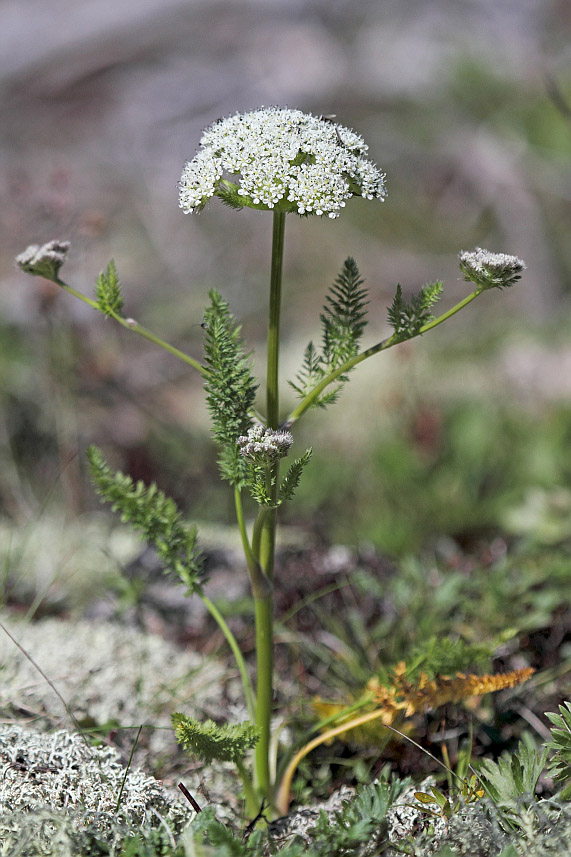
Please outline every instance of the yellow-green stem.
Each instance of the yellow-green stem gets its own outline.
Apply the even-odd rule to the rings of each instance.
[[[257,679],[256,724],[260,732],[260,739],[256,746],[256,784],[260,793],[271,805],[272,801],[269,764],[271,715],[273,694],[273,596],[263,599],[254,598],[255,610]]]
[[[202,600],[222,631],[233,653],[241,676],[245,699],[250,720],[255,721],[255,697],[250,679],[242,653],[232,632],[221,613],[213,602],[207,597],[203,595]]]
[[[267,403],[267,427],[276,429],[279,425],[279,396],[278,385],[281,294],[285,228],[285,213],[275,212],[273,220],[272,253],[270,291],[269,316],[267,347],[267,385],[266,389]]]
[[[179,359],[198,371],[203,375],[209,375],[209,370],[198,361],[160,338],[139,324],[133,319],[127,319],[115,312],[105,313],[126,329],[131,331],[156,344]],[[84,295],[64,282],[58,279],[56,282],[64,290],[100,312],[102,311],[97,302]]]
[[[398,344],[402,341],[395,334],[385,339],[350,359],[328,375],[308,393],[298,406],[293,410],[285,421],[283,426],[289,428],[301,417],[304,412],[314,404],[326,387],[360,363],[374,355]],[[415,336],[422,335],[450,318],[481,294],[482,290],[478,289],[469,295],[445,313],[422,326]]]
[[[257,687],[256,720],[261,736],[256,748],[256,781],[259,792],[272,804],[269,762],[271,715],[273,697],[273,594],[271,590],[268,595],[262,598],[254,596],[255,604],[257,670]],[[282,212],[274,212],[273,224],[267,351],[266,399],[267,403],[266,425],[270,428],[279,428],[279,360],[281,289],[286,215]],[[267,581],[271,582],[273,577],[275,545],[276,509],[260,509],[254,535],[254,552]],[[279,464],[272,468],[271,476],[275,481],[272,490],[272,500],[277,496],[279,472]]]

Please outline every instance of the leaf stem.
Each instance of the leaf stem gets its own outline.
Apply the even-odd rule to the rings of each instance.
[[[202,600],[206,607],[217,623],[224,635],[234,655],[241,676],[245,699],[247,707],[249,719],[255,723],[255,698],[253,689],[243,656],[234,635],[216,605],[206,596],[202,595]]]
[[[271,788],[269,764],[271,726],[271,713],[273,697],[273,590],[259,598],[254,592],[256,628],[257,683],[256,723],[262,735],[256,747],[256,779],[258,788],[271,805]],[[276,429],[279,425],[279,358],[281,293],[286,217],[284,212],[274,211],[273,221],[267,353],[266,401],[267,405],[266,426]],[[254,528],[254,543],[255,555],[267,581],[271,582],[273,578],[275,547],[275,535],[277,519],[276,509],[260,509]],[[279,462],[271,468],[271,494],[273,501],[277,497],[279,474]]]
[[[145,328],[133,319],[127,319],[115,312],[111,311],[105,314],[112,318],[124,328],[137,334],[159,346],[182,361],[189,365],[205,376],[209,375],[209,370],[199,362],[184,352],[171,345],[157,336],[151,331]],[[78,291],[58,278],[55,282],[64,290],[93,308],[100,312],[102,312],[97,302]]]
[[[326,388],[339,377],[349,371],[357,365],[372,356],[382,351],[387,350],[403,341],[407,342],[395,334],[383,340],[348,360],[334,371],[330,373],[311,390],[291,413],[283,424],[283,427],[289,429],[315,402]],[[465,307],[481,294],[482,289],[477,289],[446,312],[423,325],[411,339],[423,334],[444,322]]]

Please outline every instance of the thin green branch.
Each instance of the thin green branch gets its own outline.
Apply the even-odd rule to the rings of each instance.
[[[338,378],[366,359],[382,351],[386,350],[404,341],[394,334],[348,360],[328,375],[313,388],[290,414],[283,424],[281,428],[290,428],[315,402],[326,388]],[[461,310],[481,294],[482,289],[477,289],[449,310],[421,327],[411,339],[423,334],[438,326]]]
[[[232,632],[221,613],[213,602],[207,597],[202,594],[202,600],[206,607],[217,623],[224,635],[234,655],[241,676],[245,699],[247,707],[249,719],[254,722],[255,720],[255,697],[251,681],[246,666],[243,655]]]
[[[236,515],[242,543],[249,574],[252,592],[255,598],[265,598],[271,593],[272,587],[271,582],[264,573],[260,564],[258,555],[253,551],[247,534],[245,523],[240,489],[235,485],[234,492]]]
[[[208,376],[209,370],[198,361],[193,358],[189,355],[166,342],[147,329],[142,326],[133,319],[125,318],[112,310],[108,310],[106,314],[111,317],[124,328],[133,332],[154,343],[198,371],[204,376]],[[91,299],[59,279],[55,281],[64,290],[85,303],[97,311],[101,311],[97,301]]]

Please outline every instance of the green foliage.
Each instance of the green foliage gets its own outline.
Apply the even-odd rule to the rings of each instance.
[[[130,837],[125,839],[120,855],[120,857],[186,857],[186,853],[182,843],[177,844],[174,839],[173,835],[163,827],[147,831],[134,837]]]
[[[279,498],[281,502],[289,500],[293,497],[295,491],[299,484],[303,470],[310,461],[312,454],[312,449],[308,448],[301,457],[295,460],[290,466],[286,474],[283,478],[280,484]]]
[[[534,796],[538,780],[544,768],[547,757],[547,749],[540,752],[520,741],[517,752],[512,754],[506,753],[496,762],[488,759],[481,759],[478,766],[478,776],[486,791],[509,826],[517,826],[521,824],[521,812],[525,807],[534,803]]]
[[[278,854],[282,857],[364,857],[368,854],[381,854],[389,847],[387,817],[387,812],[396,800],[411,783],[409,779],[387,781],[383,779],[364,788],[339,811],[332,816],[322,810],[314,827],[307,829],[302,836],[294,834],[288,836],[285,845],[282,837],[275,837],[273,831],[255,830],[250,836],[240,836],[216,820],[213,809],[208,807],[193,821],[192,828],[196,840],[212,847],[216,851],[205,850],[205,855],[216,853],[216,857],[259,857],[270,854]]]
[[[422,811],[434,817],[449,819],[468,804],[473,803],[481,799],[485,792],[480,786],[477,776],[472,774],[470,778],[463,779],[460,787],[448,796],[435,786],[431,786],[428,792],[417,791],[413,794],[421,806]]]
[[[105,501],[110,503],[114,511],[119,511],[123,521],[130,523],[143,539],[154,546],[160,559],[164,563],[165,571],[175,573],[186,586],[188,594],[200,591],[202,567],[200,554],[197,548],[197,532],[195,527],[184,524],[174,501],[168,497],[153,483],[148,487],[141,481],[134,483],[131,477],[120,472],[114,472],[106,463],[100,450],[94,446],[90,446],[87,452],[91,473],[97,491]]]
[[[476,671],[483,671],[489,668],[495,646],[491,644],[471,644],[462,639],[439,635],[420,640],[412,649],[406,660],[406,677],[408,681],[414,681],[422,673],[426,675],[428,679],[433,679],[437,676],[452,675],[459,672]]]
[[[108,317],[112,314],[120,314],[124,304],[124,299],[121,291],[121,287],[114,260],[109,261],[106,271],[99,274],[96,283],[96,297],[99,309]]]
[[[381,853],[389,846],[388,835],[387,812],[395,801],[410,785],[409,779],[387,781],[383,779],[364,788],[332,818],[322,810],[315,828],[309,831],[310,843],[309,853],[318,857],[328,857],[328,855],[353,855],[357,857],[371,853]],[[286,849],[285,854],[289,857],[293,856]]]
[[[337,368],[357,354],[359,343],[366,325],[366,318],[367,290],[360,288],[363,282],[354,259],[349,257],[345,260],[342,270],[331,287],[320,317],[322,325],[322,348],[323,360],[328,372]]]
[[[177,740],[189,754],[209,762],[214,760],[223,761],[240,761],[248,750],[254,748],[259,739],[259,729],[248,721],[238,724],[226,724],[219,726],[210,719],[202,723],[192,718],[176,712],[171,715],[172,722]]]
[[[234,485],[244,485],[246,477],[246,465],[237,447],[237,438],[246,434],[251,425],[250,413],[253,406],[258,385],[252,374],[247,356],[243,350],[240,330],[229,310],[228,305],[215,290],[210,291],[210,305],[205,314],[206,333],[205,348],[206,362],[209,372],[205,380],[206,400],[212,422],[212,433],[220,449],[219,464],[222,477]]]
[[[544,746],[549,750],[553,750],[554,754],[548,764],[548,769],[555,781],[563,787],[561,798],[565,800],[571,800],[571,702],[566,702],[559,707],[559,714],[549,712],[545,714],[553,725],[551,730],[552,740]]]
[[[322,344],[320,352],[311,341],[305,349],[303,364],[295,383],[290,381],[290,385],[302,399],[323,379],[358,354],[360,341],[366,324],[367,291],[361,288],[363,283],[357,266],[353,258],[349,257],[345,260],[342,270],[331,287],[320,317],[322,325]],[[334,390],[324,393],[316,400],[315,404],[323,407],[336,401],[343,384],[347,381],[347,375],[341,375],[337,386]]]
[[[394,335],[397,341],[404,341],[418,335],[422,327],[434,318],[430,308],[439,300],[443,290],[443,283],[437,280],[436,282],[424,285],[418,294],[412,296],[409,302],[404,299],[402,293],[402,287],[398,284],[392,304],[388,311],[388,321],[394,329]]]

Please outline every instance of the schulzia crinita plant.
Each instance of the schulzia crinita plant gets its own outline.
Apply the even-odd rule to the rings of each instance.
[[[266,405],[263,416],[254,408],[258,384],[242,344],[240,330],[223,298],[214,290],[204,317],[205,355],[203,363],[170,345],[123,314],[123,297],[113,261],[97,280],[95,301],[86,297],[61,280],[59,273],[70,244],[54,241],[41,247],[31,246],[16,259],[21,270],[48,278],[102,313],[167,350],[202,374],[222,478],[231,485],[255,610],[256,642],[255,683],[250,677],[237,642],[215,605],[205,596],[195,529],[184,522],[174,503],[154,486],[147,487],[109,469],[97,448],[87,451],[96,489],[154,546],[168,571],[176,572],[191,593],[199,594],[222,629],[238,663],[250,720],[242,724],[201,724],[181,714],[172,715],[177,738],[187,750],[207,760],[222,759],[234,761],[243,780],[248,812],[255,816],[262,801],[283,811],[288,802],[271,772],[271,721],[273,690],[273,608],[275,539],[278,507],[292,497],[311,455],[310,448],[281,473],[281,460],[287,457],[293,442],[291,429],[311,407],[332,405],[354,366],[384,350],[436,327],[488,289],[508,287],[518,280],[526,265],[516,257],[481,250],[460,253],[460,269],[474,290],[454,307],[437,317],[432,311],[442,292],[442,282],[427,284],[412,299],[405,298],[399,285],[387,316],[394,333],[364,350],[360,346],[366,322],[367,295],[355,261],[348,257],[328,295],[321,316],[321,344],[308,343],[297,379],[289,382],[300,401],[287,416],[281,412],[279,394],[280,307],[286,214],[336,217],[354,195],[375,202],[385,200],[385,176],[367,157],[368,146],[358,134],[330,120],[289,109],[268,108],[221,119],[204,132],[198,153],[184,168],[179,187],[179,205],[185,213],[199,212],[213,196],[235,209],[249,208],[272,213],[273,228],[267,345]],[[250,492],[259,510],[250,531],[243,514],[243,491]],[[247,758],[255,747],[254,772],[248,771]]]

